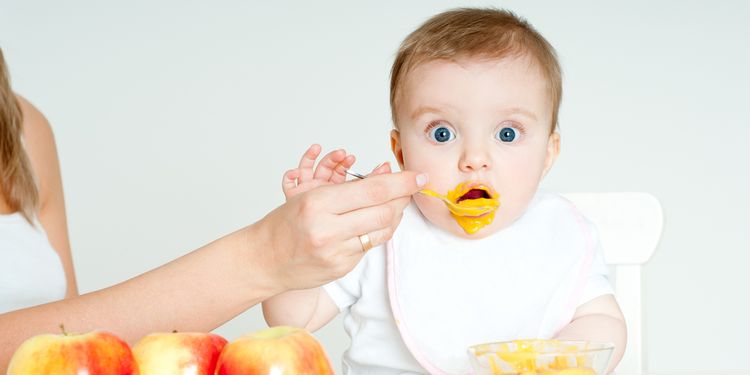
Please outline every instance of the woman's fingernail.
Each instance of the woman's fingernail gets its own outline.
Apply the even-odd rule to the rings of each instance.
[[[422,173],[416,176],[416,182],[419,188],[425,185],[429,180],[427,173]]]

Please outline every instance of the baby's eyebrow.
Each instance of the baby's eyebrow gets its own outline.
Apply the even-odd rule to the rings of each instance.
[[[510,115],[519,114],[524,116],[532,120],[533,121],[537,121],[537,117],[533,112],[520,107],[511,107],[513,108],[504,109],[500,111],[500,113],[507,116]]]
[[[416,109],[411,115],[411,119],[414,120],[427,113],[437,113],[442,114],[445,112],[444,111],[436,107],[426,106],[421,106]]]
[[[533,121],[537,121],[538,119],[535,113],[522,107],[513,107],[509,108],[504,108],[498,111],[498,114],[504,117],[514,115],[521,115]],[[421,116],[428,113],[445,114],[448,112],[438,107],[432,106],[421,106],[414,110],[411,116],[411,120],[416,120]]]

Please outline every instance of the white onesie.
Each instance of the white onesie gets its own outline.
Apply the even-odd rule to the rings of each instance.
[[[570,202],[555,194],[538,193],[523,216],[510,226],[491,236],[477,240],[458,238],[438,228],[425,219],[413,204],[407,207],[397,231],[387,245],[372,249],[354,270],[341,279],[326,285],[324,289],[344,313],[344,325],[353,342],[343,357],[345,374],[467,374],[471,371],[467,355],[467,346],[487,342],[531,338],[550,338],[570,321],[577,307],[601,295],[614,293],[607,279],[607,270],[595,230]]]

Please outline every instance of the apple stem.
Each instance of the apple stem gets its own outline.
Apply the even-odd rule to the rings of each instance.
[[[178,330],[174,329],[173,328],[172,333],[178,333]]]
[[[63,335],[66,336],[68,336],[68,332],[65,330],[64,325],[62,322],[59,326],[61,330]]]

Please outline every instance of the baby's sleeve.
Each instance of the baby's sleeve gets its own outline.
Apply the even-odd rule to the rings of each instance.
[[[609,268],[605,262],[603,250],[599,237],[598,232],[594,224],[587,220],[587,226],[591,235],[593,246],[593,256],[589,273],[579,302],[579,306],[584,304],[600,296],[610,294],[614,295],[614,289],[609,279]]]
[[[361,297],[361,276],[367,260],[365,256],[357,265],[354,269],[340,279],[331,282],[323,286],[323,289],[334,302],[341,312],[356,302]]]

